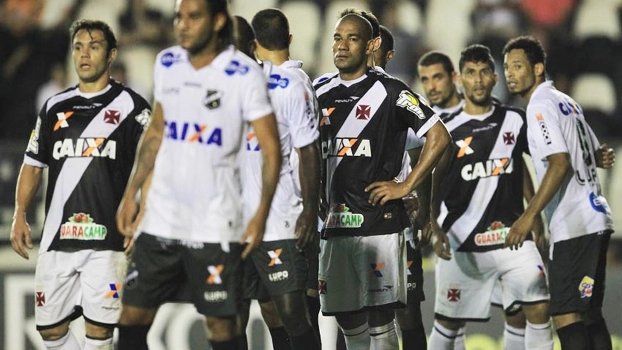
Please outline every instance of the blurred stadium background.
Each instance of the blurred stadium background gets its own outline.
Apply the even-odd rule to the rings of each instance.
[[[303,67],[312,78],[334,70],[331,53],[332,33],[339,11],[348,7],[370,10],[394,33],[397,54],[386,70],[422,93],[416,73],[416,63],[422,54],[433,49],[447,53],[457,63],[461,50],[470,43],[481,43],[490,47],[495,57],[500,80],[494,91],[495,96],[509,104],[524,108],[525,102],[508,96],[503,77],[501,48],[509,38],[523,34],[533,34],[543,42],[548,53],[547,72],[558,88],[574,97],[583,108],[587,119],[600,139],[616,149],[622,158],[622,37],[622,0],[230,0],[232,12],[249,20],[259,10],[270,7],[281,8],[289,18],[293,40],[291,50],[292,58],[304,61]],[[150,100],[152,84],[152,64],[158,51],[174,43],[172,27],[174,0],[0,0],[0,316],[0,349],[41,349],[33,318],[34,258],[26,262],[11,251],[9,238],[14,202],[14,188],[28,138],[38,111],[47,98],[78,82],[69,57],[69,25],[77,18],[93,18],[106,21],[115,31],[119,44],[119,55],[112,72],[114,78],[130,86]],[[193,310],[177,304],[163,309],[158,326],[151,334],[152,349],[197,349],[205,346],[201,325]],[[622,297],[622,234],[615,233],[609,253],[609,267],[606,315],[614,337],[614,349],[622,349],[622,315],[612,310]],[[501,349],[502,320],[496,312],[489,324],[469,326],[469,349]],[[615,167],[609,172],[600,172],[603,188],[612,208],[617,227],[622,228],[622,168]],[[429,300],[424,305],[427,330],[431,326],[433,314],[433,264],[431,254],[426,261],[426,292]],[[43,197],[41,192],[29,218],[36,242],[44,218]],[[255,321],[251,323],[253,349],[269,349],[265,332],[255,314]],[[333,349],[334,328],[331,319],[322,319],[326,332],[325,349]]]

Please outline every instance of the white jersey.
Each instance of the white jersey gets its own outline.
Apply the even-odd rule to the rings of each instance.
[[[140,227],[140,231],[167,238],[211,243],[240,241],[242,234],[242,206],[240,198],[239,162],[238,155],[244,144],[249,122],[272,113],[267,91],[266,80],[259,66],[248,57],[231,46],[219,54],[209,65],[196,70],[189,62],[186,51],[177,45],[158,53],[154,71],[154,98],[162,107],[165,123],[164,136],[156,159],[152,182],[148,195],[146,212]]]
[[[612,214],[607,202],[601,193],[601,189],[596,170],[595,150],[601,146],[592,130],[586,122],[581,108],[572,98],[554,88],[551,81],[547,81],[538,86],[532,95],[527,107],[528,141],[538,181],[541,182],[548,167],[547,156],[559,153],[569,153],[573,173],[565,178],[560,188],[544,210],[549,226],[552,241],[557,242],[605,230],[613,230]]]
[[[302,201],[296,177],[298,173],[293,167],[289,160],[290,155],[296,153],[294,149],[302,148],[316,141],[319,136],[317,112],[315,95],[309,89],[310,81],[294,69],[290,69],[291,64],[274,66],[269,62],[264,62],[264,73],[268,78],[269,95],[276,115],[283,159],[280,176],[268,219],[264,236],[264,241],[271,241],[295,238],[295,227],[296,221],[302,210]],[[254,132],[251,128],[247,137],[247,145],[242,157],[241,170],[243,190],[244,221],[248,223],[260,204],[262,181],[262,156]]]

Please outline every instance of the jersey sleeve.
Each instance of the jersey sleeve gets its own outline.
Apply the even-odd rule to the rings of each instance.
[[[420,97],[405,86],[398,93],[395,104],[396,104],[396,115],[399,121],[411,128],[415,133],[417,137],[422,138],[435,123],[440,121],[439,117]]]
[[[423,138],[418,137],[413,130],[409,128],[407,134],[405,149],[406,151],[422,147],[425,143],[425,139]]]
[[[249,70],[248,74],[244,75],[245,80],[241,84],[240,90],[242,93],[242,114],[244,119],[250,122],[274,112],[269,100],[267,83],[266,79],[259,67],[254,67]]]
[[[31,133],[24,159],[24,164],[42,168],[47,167],[48,165],[49,141],[50,143],[49,134],[49,120],[46,118],[47,102],[46,102],[39,113],[34,128]]]
[[[530,103],[527,108],[527,113],[528,133],[529,137],[535,144],[537,149],[542,151],[538,153],[544,158],[552,154],[561,153],[569,153],[562,131],[557,111],[549,105],[544,103]]]
[[[292,144],[294,148],[302,148],[314,142],[319,136],[316,105],[314,93],[307,91],[303,83],[297,83],[292,86],[288,101],[288,111],[287,115],[290,133],[292,140]]]

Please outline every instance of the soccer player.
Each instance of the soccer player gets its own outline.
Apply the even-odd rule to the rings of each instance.
[[[259,300],[265,320],[269,327],[275,349],[320,349],[319,338],[314,331],[307,313],[306,290],[308,266],[304,252],[308,247],[317,255],[319,238],[316,230],[317,224],[320,179],[319,164],[317,102],[308,77],[301,69],[301,62],[289,60],[289,46],[291,39],[288,20],[282,12],[276,9],[267,9],[258,12],[252,20],[252,28],[256,32],[254,57],[263,62],[264,72],[268,78],[268,85],[271,102],[275,110],[279,131],[283,161],[278,184],[266,226],[266,232],[260,245],[250,256],[251,260],[245,267],[245,279],[246,297]],[[259,147],[255,139],[255,131],[251,129],[247,137],[246,152],[243,153],[241,171],[245,219],[249,220],[257,207],[262,186],[261,172],[262,162]],[[301,170],[296,172],[289,160],[294,152],[298,154]],[[270,317],[265,316],[275,314],[277,323]],[[300,174],[299,181],[293,177]],[[288,334],[283,334],[283,325]],[[297,187],[300,182],[301,193]],[[277,310],[271,310],[274,304]]]
[[[123,305],[119,322],[119,349],[147,349],[146,336],[160,304],[172,298],[182,284],[189,284],[193,303],[206,320],[207,336],[214,350],[237,349],[240,333],[236,326],[241,296],[242,259],[260,244],[281,166],[280,146],[275,118],[269,100],[265,77],[257,63],[233,47],[233,24],[226,0],[178,0],[176,4],[174,26],[179,45],[164,50],[158,54],[154,70],[154,109],[152,122],[142,138],[134,168],[119,209],[117,224],[124,235],[131,236],[136,232],[134,248],[124,286]],[[239,179],[239,156],[245,140],[248,123],[253,126],[263,157],[261,197],[256,212],[244,230],[242,223],[241,185]],[[137,230],[135,194],[151,173],[152,177],[142,220]]]
[[[85,350],[112,349],[112,334],[119,317],[120,302],[119,295],[126,263],[123,237],[115,227],[115,214],[129,176],[140,136],[150,117],[150,105],[139,95],[110,78],[110,66],[117,56],[117,41],[109,26],[102,21],[80,20],[71,25],[70,32],[74,67],[79,79],[79,84],[48,99],[40,113],[30,139],[17,184],[16,205],[11,234],[12,248],[25,259],[30,258],[26,248],[32,248],[30,227],[27,222],[26,213],[40,184],[44,167],[49,169],[49,183],[46,193],[46,215],[35,273],[36,288],[35,321],[47,349],[81,349],[69,326],[70,321],[82,313],[86,322]]]
[[[494,71],[494,61],[487,46],[471,45],[462,52],[459,65],[465,100],[464,109],[445,118],[445,124],[451,133],[454,143],[438,164],[433,177],[433,225],[437,225],[435,250],[440,258],[436,265],[435,323],[430,340],[430,349],[454,349],[454,340],[467,321],[487,321],[490,317],[491,296],[496,283],[500,281],[503,291],[503,308],[508,311],[516,304],[521,304],[528,321],[524,340],[505,337],[505,349],[552,349],[553,344],[548,313],[548,296],[543,261],[531,237],[521,250],[514,252],[503,246],[505,236],[523,209],[523,187],[531,180],[524,167],[522,154],[527,152],[526,125],[524,112],[501,105],[493,104],[492,90],[498,78]],[[505,329],[514,330],[509,324]]]
[[[456,85],[460,83],[459,74],[454,70],[454,66],[450,58],[445,54],[438,51],[430,51],[422,56],[418,63],[418,73],[426,96],[430,102],[434,111],[439,114],[442,120],[464,107],[465,101],[464,97],[459,91]],[[517,344],[517,342],[524,342],[524,335],[526,324],[525,316],[518,304],[513,309],[503,313],[506,324],[504,332],[504,340]],[[494,288],[491,301],[494,306],[503,307],[501,286],[498,282]],[[455,338],[454,347],[459,350],[464,347],[465,337],[465,329],[460,329]],[[528,200],[533,196],[533,188],[528,187],[524,197]],[[501,103],[493,97],[493,103]],[[415,159],[411,153],[411,158]]]
[[[403,230],[410,224],[401,198],[410,193],[431,170],[449,142],[449,135],[437,116],[402,82],[367,66],[367,60],[373,49],[372,28],[368,20],[357,14],[348,14],[338,20],[335,28],[333,47],[334,61],[339,73],[315,86],[322,114],[320,129],[326,177],[324,181],[328,211],[323,233],[325,237],[320,255],[319,290],[323,314],[335,316],[345,336],[348,349],[370,349],[369,333],[374,334],[371,341],[373,349],[398,349],[398,344],[393,325],[393,307],[406,304],[406,277]],[[400,173],[407,131],[411,127],[419,137],[427,137],[420,160],[406,180],[398,183],[392,180]]]
[[[569,96],[555,89],[551,81],[546,80],[545,52],[540,42],[532,37],[517,37],[509,41],[503,49],[505,75],[510,93],[517,94],[527,100],[528,141],[540,186],[524,212],[512,226],[504,244],[514,249],[522,246],[534,221],[543,209],[548,222],[552,243],[549,281],[551,296],[550,311],[563,349],[612,349],[611,338],[601,311],[604,296],[607,250],[611,234],[614,229],[611,211],[606,200],[602,195],[596,167],[612,167],[615,157],[613,150],[601,145],[590,127],[586,122],[580,106]]]

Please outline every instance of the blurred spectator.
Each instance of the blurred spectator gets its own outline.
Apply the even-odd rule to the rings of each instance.
[[[49,73],[49,80],[41,86],[38,90],[37,94],[37,98],[36,111],[39,111],[50,97],[57,94],[61,92],[67,88],[67,81],[66,77],[67,75],[64,63],[58,62],[53,65]]]

